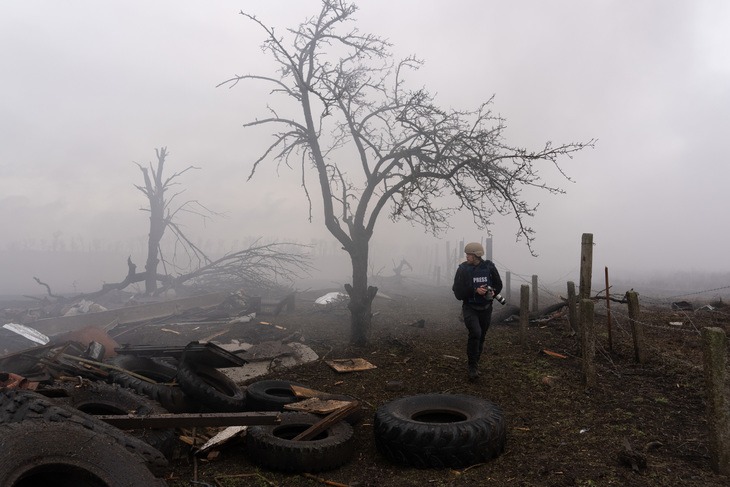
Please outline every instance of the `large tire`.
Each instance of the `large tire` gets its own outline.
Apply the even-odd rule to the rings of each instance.
[[[68,406],[53,403],[43,396],[35,392],[23,390],[2,390],[0,394],[0,424],[44,422],[75,425],[96,435],[108,437],[127,451],[139,458],[154,472],[162,472],[167,466],[167,460],[160,451],[146,443],[125,433],[117,428],[107,424],[83,412]]]
[[[101,382],[94,382],[79,386],[68,384],[62,386],[67,397],[57,399],[74,408],[92,416],[99,415],[155,415],[168,413],[168,411],[155,401],[132,390],[116,384],[108,384]],[[174,444],[176,440],[174,429],[140,429],[128,431],[132,435],[149,444],[164,454],[167,458],[171,457]]]
[[[20,422],[0,424],[0,484],[4,487],[24,487],[42,485],[51,485],[61,487],[150,487],[167,485],[164,481],[155,477],[146,467],[142,459],[127,450],[110,436],[93,431],[73,422],[52,422],[39,419],[33,419]]]
[[[250,411],[283,411],[285,405],[299,401],[291,388],[292,384],[293,386],[307,387],[299,383],[282,380],[262,380],[249,384],[246,389],[247,406]]]
[[[292,439],[322,419],[318,416],[306,413],[282,413],[280,425],[249,426],[246,437],[246,447],[247,455],[253,462],[272,470],[288,472],[316,472],[334,469],[346,463],[354,454],[354,438],[352,426],[346,422],[341,421],[331,426],[320,435],[309,441],[293,441]]]
[[[179,386],[168,385],[176,381],[178,369],[170,364],[150,358],[131,355],[118,355],[105,360],[105,363],[128,371],[155,381],[154,383],[114,369],[109,369],[109,381],[133,390],[138,393],[146,396],[162,405],[167,411],[175,413],[198,412],[201,406],[186,396]]]
[[[425,394],[399,398],[382,405],[376,412],[374,422],[375,439],[378,450],[391,462],[423,468],[458,468],[484,462],[501,454],[504,450],[506,431],[504,416],[500,407],[490,401],[472,396],[452,394]]]
[[[202,405],[216,412],[235,412],[244,411],[246,407],[246,394],[233,380],[212,366],[183,359],[179,364],[177,377],[181,388],[186,394]]]

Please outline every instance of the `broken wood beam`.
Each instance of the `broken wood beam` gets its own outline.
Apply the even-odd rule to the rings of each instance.
[[[197,413],[191,414],[187,413],[173,414],[143,415],[94,415],[95,418],[120,429],[169,428],[221,426],[245,426],[278,424],[280,420],[279,412],[235,412],[233,413]]]
[[[332,425],[340,421],[346,417],[351,413],[360,407],[359,401],[355,401],[331,413],[292,439],[294,441],[308,441],[320,434]]]

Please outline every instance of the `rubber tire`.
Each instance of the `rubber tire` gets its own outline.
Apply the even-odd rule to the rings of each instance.
[[[152,383],[120,371],[109,369],[109,381],[130,389],[157,402],[168,411],[174,413],[200,412],[200,405],[187,396],[178,386],[172,386],[165,383],[176,382],[178,369],[170,364],[147,357],[120,354],[104,361],[108,364],[113,365],[153,380],[158,383]]]
[[[282,380],[262,380],[249,384],[246,389],[247,406],[250,411],[283,411],[285,405],[293,403],[299,400],[291,389],[292,385],[303,387],[307,386],[294,382]]]
[[[99,415],[133,415],[137,416],[166,414],[169,412],[155,401],[132,390],[116,384],[108,384],[101,382],[93,382],[80,386],[66,384],[62,386],[68,397],[57,399],[74,408],[92,416]],[[129,430],[129,434],[149,444],[164,454],[167,458],[171,458],[176,437],[174,429],[143,429]]]
[[[197,402],[215,412],[239,412],[246,410],[246,394],[233,380],[215,368],[201,363],[183,359],[179,365],[177,378],[183,391]]]
[[[344,464],[352,458],[354,451],[354,432],[351,425],[343,421],[338,422],[310,441],[292,441],[293,438],[322,419],[318,416],[307,413],[292,412],[280,414],[281,424],[249,426],[246,437],[246,450],[248,458],[253,462],[266,468],[273,470],[293,473],[304,472],[316,472],[334,469]]]
[[[500,407],[487,400],[468,395],[448,394],[425,394],[398,398],[383,405],[375,412],[374,429],[376,446],[382,455],[394,463],[408,465],[420,468],[459,468],[485,462],[499,455],[504,451],[506,436],[505,418]]]
[[[38,485],[51,485],[61,487],[114,487],[165,486],[166,482],[155,477],[147,468],[142,459],[127,450],[112,438],[71,422],[53,422],[37,419],[19,422],[0,424],[0,479],[0,485],[7,487],[28,487]]]
[[[104,360],[105,363],[130,371],[161,383],[172,382],[175,380],[177,373],[177,367],[165,362],[153,358],[124,354],[119,354]]]
[[[74,424],[99,436],[109,437],[126,450],[141,459],[151,471],[162,474],[168,465],[167,460],[160,451],[146,443],[122,431],[72,407],[53,403],[42,395],[31,391],[23,390],[0,390],[0,422],[5,424],[37,421],[55,423]]]

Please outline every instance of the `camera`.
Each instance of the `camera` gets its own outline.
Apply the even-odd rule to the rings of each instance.
[[[506,303],[506,299],[500,294],[493,294],[493,299],[497,301],[502,305],[505,305]],[[493,291],[493,289],[491,286],[487,288],[490,290]]]

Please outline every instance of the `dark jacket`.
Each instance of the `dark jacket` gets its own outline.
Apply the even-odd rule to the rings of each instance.
[[[491,295],[485,299],[476,294],[476,288],[485,283],[487,283],[493,290],[493,294],[499,294],[503,286],[500,275],[493,263],[488,260],[480,260],[479,264],[475,266],[471,265],[466,262],[461,263],[457,269],[452,288],[456,299],[463,301],[464,303],[478,306],[491,304]]]

